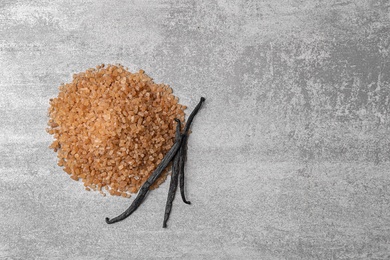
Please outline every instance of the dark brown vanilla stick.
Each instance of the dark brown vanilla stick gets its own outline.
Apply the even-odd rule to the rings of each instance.
[[[163,228],[167,228],[167,222],[169,218],[172,207],[172,204],[175,197],[175,195],[177,188],[178,182],[179,162],[179,152],[177,152],[173,160],[171,178],[169,190],[166,205],[163,224]],[[176,119],[175,120],[179,126],[179,127],[176,128],[176,134],[175,139],[181,138],[180,137],[181,133],[180,135],[181,124],[180,120]]]
[[[132,214],[140,205],[144,199],[150,187],[156,180],[160,176],[162,172],[168,165],[177,153],[181,146],[182,137],[183,136],[179,135],[174,144],[162,160],[155,170],[143,185],[138,193],[136,197],[128,209],[117,217],[111,219],[107,218],[105,219],[107,224],[112,224],[119,221],[123,220]],[[176,129],[180,130],[180,126],[178,123]]]
[[[183,137],[182,144],[179,151],[178,152],[174,158],[179,157],[179,184],[181,197],[184,203],[189,204],[191,204],[191,202],[186,200],[184,189],[184,173],[185,163],[187,159],[187,147],[188,135],[184,135]]]
[[[205,99],[204,97],[201,97],[200,101],[190,115],[185,126],[183,136],[182,144],[178,153],[175,157],[179,156],[180,157],[179,170],[179,182],[180,191],[183,202],[187,204],[191,204],[191,202],[186,200],[185,196],[184,187],[184,173],[185,163],[187,159],[187,145],[189,134],[189,130],[193,120],[196,115],[199,111]]]
[[[106,222],[109,224],[115,223],[124,219],[131,215],[140,205],[143,201],[151,186],[161,174],[163,170],[167,167],[172,160],[174,160],[173,165],[174,169],[173,169],[171,182],[165,214],[163,227],[165,227],[171,210],[172,204],[177,186],[178,178],[180,178],[180,188],[183,201],[189,204],[189,202],[185,200],[184,193],[184,165],[186,158],[186,150],[189,130],[192,122],[195,116],[198,112],[205,99],[203,96],[198,104],[190,115],[184,129],[183,134],[180,134],[180,129],[181,125],[179,120],[175,119],[177,123],[176,130],[176,139],[174,144],[151,175],[143,185],[138,193],[136,198],[127,210],[120,215],[112,219],[106,218]]]
[[[199,111],[203,102],[205,101],[205,98],[203,97],[201,97],[200,101],[197,105],[193,111],[190,115],[185,126],[184,130],[184,134],[188,135],[189,130],[193,120],[195,116]]]

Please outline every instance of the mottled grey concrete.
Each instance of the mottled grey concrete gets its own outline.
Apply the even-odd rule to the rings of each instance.
[[[1,0],[0,8],[0,259],[153,259],[390,259],[390,201],[389,68],[390,18],[388,1],[367,0],[363,1],[284,1],[258,0],[178,1],[76,1]],[[127,220],[114,225],[107,225],[103,218],[121,213],[132,200],[114,197],[103,197],[97,193],[84,191],[82,184],[72,180],[56,164],[56,156],[48,147],[52,139],[45,131],[49,98],[56,97],[60,83],[71,81],[71,75],[102,63],[121,63],[133,71],[141,68],[158,82],[169,83],[182,102],[192,110],[201,95],[207,98],[206,104],[195,120],[189,144],[189,159],[187,167],[187,193],[193,204],[189,207],[176,198],[168,229],[161,229],[168,186],[167,182],[149,195],[144,204]]]

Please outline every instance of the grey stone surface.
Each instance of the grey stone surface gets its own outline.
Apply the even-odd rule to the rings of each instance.
[[[390,259],[390,201],[389,68],[390,18],[388,1],[285,1],[257,0],[179,1],[45,1],[1,0],[0,8],[0,259],[316,259]],[[161,227],[168,186],[168,182],[150,194],[144,204],[127,220],[113,225],[107,225],[103,218],[121,213],[132,201],[115,197],[103,197],[97,193],[84,191],[82,184],[72,180],[56,164],[56,155],[48,147],[53,138],[46,133],[48,100],[57,95],[60,83],[71,81],[71,75],[102,63],[121,63],[133,71],[141,68],[158,82],[169,84],[180,99],[191,111],[202,94],[207,98],[205,106],[196,119],[189,143],[189,160],[187,166],[187,194],[193,204],[189,207],[176,198],[167,230]]]

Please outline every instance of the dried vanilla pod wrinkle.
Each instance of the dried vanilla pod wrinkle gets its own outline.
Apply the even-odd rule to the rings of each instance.
[[[96,190],[104,194],[104,189],[112,195],[127,197],[132,193],[137,193],[140,188],[147,180],[166,154],[174,144],[175,136],[176,118],[184,123],[184,111],[186,107],[178,103],[178,98],[173,95],[171,88],[163,84],[157,84],[141,70],[133,74],[121,65],[102,65],[74,75],[71,83],[61,85],[58,97],[51,99],[49,111],[49,127],[47,131],[54,136],[54,140],[50,147],[57,153],[58,163],[74,180],[82,180],[87,190]],[[166,178],[169,169],[165,169],[152,186],[152,189],[158,187]]]

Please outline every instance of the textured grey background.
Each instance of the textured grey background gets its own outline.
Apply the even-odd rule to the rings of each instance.
[[[389,61],[390,27],[389,1],[377,0],[355,1],[336,0],[324,1],[287,0],[147,1],[47,1],[0,0],[0,259],[148,259],[152,258],[209,259],[390,259],[390,164],[389,109],[390,89]],[[72,180],[56,164],[56,156],[48,147],[52,139],[46,132],[48,100],[57,95],[59,83],[71,81],[71,75],[102,63],[121,63],[133,71],[141,68],[158,82],[169,84],[191,112],[201,94],[207,98],[204,108],[195,120],[189,144],[189,159],[187,167],[187,194],[193,205],[187,206],[176,198],[168,229],[161,229],[168,182],[149,194],[144,204],[127,220],[114,225],[107,225],[103,218],[121,213],[132,201],[115,197],[103,197],[97,193],[84,191],[82,184]]]

